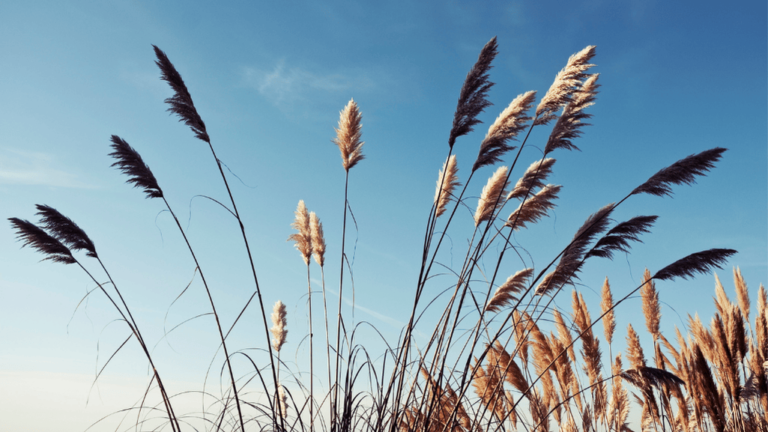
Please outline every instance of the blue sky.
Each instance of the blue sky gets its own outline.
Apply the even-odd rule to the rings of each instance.
[[[517,94],[536,89],[541,97],[570,54],[594,44],[601,88],[591,125],[576,143],[582,152],[558,151],[552,182],[565,187],[553,215],[515,237],[539,264],[551,260],[591,212],[621,198],[659,169],[687,155],[718,146],[729,148],[718,167],[693,187],[676,187],[673,198],[635,197],[617,210],[617,221],[648,213],[661,217],[630,256],[590,263],[583,273],[581,289],[595,312],[602,279],[608,275],[616,296],[637,286],[645,266],[654,271],[691,252],[725,246],[741,251],[719,274],[731,293],[731,267],[739,265],[753,293],[768,280],[768,203],[765,2],[581,2],[384,2],[232,2],[215,6],[202,2],[3,2],[0,8],[0,192],[2,217],[33,218],[34,204],[47,203],[77,221],[91,236],[150,340],[156,343],[167,328],[207,310],[199,279],[165,317],[170,304],[192,277],[193,264],[173,223],[157,201],[147,200],[110,166],[109,136],[117,133],[142,153],[189,232],[227,324],[253,290],[237,226],[219,207],[195,195],[227,198],[207,148],[165,111],[170,89],[160,79],[150,44],[162,47],[184,77],[221,160],[243,181],[230,180],[251,241],[267,306],[280,299],[289,306],[289,352],[295,353],[306,324],[306,273],[298,253],[285,240],[299,198],[324,221],[328,246],[327,284],[337,288],[344,174],[333,138],[339,110],[353,97],[363,113],[364,160],[351,171],[350,201],[359,228],[347,236],[354,261],[356,320],[368,320],[392,341],[407,318],[416,278],[424,221],[431,204],[437,172],[447,152],[447,139],[460,86],[484,43],[497,35],[500,50],[491,72],[493,105],[480,117],[485,123],[456,144],[461,180],[465,179],[487,127]],[[108,369],[100,394],[84,406],[96,365],[123,340],[126,331],[101,297],[90,297],[87,308],[74,309],[91,284],[77,268],[39,262],[40,256],[19,246],[8,226],[0,230],[0,387],[17,389],[0,402],[0,417],[18,431],[45,428],[44,419],[29,418],[19,400],[48,397],[72,379],[85,384],[68,394],[81,414],[61,417],[60,430],[79,430],[120,405],[114,400],[122,378],[140,391],[147,374],[138,347],[128,347]],[[213,323],[202,318],[183,327],[156,348],[161,370],[180,388],[201,382],[216,345]],[[694,311],[711,316],[714,279],[709,276],[686,282],[659,283],[666,329]],[[445,265],[459,266],[472,221],[466,213],[455,222],[449,247],[440,256]],[[258,317],[253,309],[233,334],[234,345],[250,348],[264,343]],[[512,179],[538,157],[549,130],[535,129]],[[619,328],[644,326],[637,299],[620,309]],[[492,169],[484,168],[474,178],[468,194],[476,197]],[[429,288],[434,296],[451,281],[438,277]],[[510,258],[503,269],[512,273],[522,266]],[[567,309],[571,299],[566,295],[556,302]]]

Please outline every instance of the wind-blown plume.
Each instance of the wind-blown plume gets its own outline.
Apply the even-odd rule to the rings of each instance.
[[[503,166],[498,168],[494,174],[489,179],[482,191],[474,217],[476,227],[481,222],[490,219],[494,210],[502,204],[501,197],[505,195],[508,184],[507,173],[507,167]]]
[[[275,351],[279,352],[286,341],[288,330],[284,329],[287,325],[287,321],[286,317],[287,313],[285,305],[280,301],[278,299],[273,308],[273,312],[271,316],[271,320],[274,326],[270,330],[273,336],[272,345]]]
[[[362,153],[362,147],[365,143],[361,141],[362,131],[362,115],[355,101],[351,99],[341,112],[338,127],[335,129],[337,136],[333,141],[340,149],[343,167],[347,172],[365,157]]]
[[[542,99],[537,107],[536,112],[537,119],[535,124],[540,125],[546,124],[550,121],[555,118],[555,112],[562,107],[571,101],[573,92],[580,87],[581,82],[586,76],[586,71],[594,65],[588,63],[595,54],[595,46],[588,46],[581,51],[575,54],[571,55],[564,69],[559,72],[550,88]]]
[[[605,230],[610,222],[610,215],[614,208],[614,204],[610,203],[588,217],[584,223],[576,233],[572,241],[566,248],[561,257],[555,270],[544,277],[536,289],[536,294],[541,295],[545,294],[566,284],[570,283],[582,266],[586,247],[596,236]]]
[[[482,167],[494,164],[501,161],[501,156],[508,151],[512,150],[516,147],[508,145],[508,141],[513,139],[526,127],[525,123],[531,119],[526,114],[535,99],[535,91],[530,91],[516,97],[510,104],[497,118],[494,123],[490,126],[486,136],[480,146],[479,153],[472,169],[473,172]]]
[[[637,334],[631,324],[628,325],[626,341],[627,341],[627,348],[626,353],[632,369],[637,369],[642,367],[646,367],[646,362],[642,348]]]
[[[749,322],[750,307],[749,291],[748,293],[747,285],[742,276],[739,268],[738,267],[734,269],[734,283],[736,291],[739,307],[747,322]]]
[[[126,183],[133,184],[135,188],[142,188],[147,198],[163,198],[163,193],[149,167],[144,162],[138,152],[131,147],[126,141],[116,135],[112,135],[111,138],[113,152],[108,155],[118,160],[110,166],[116,167],[124,174],[130,177]]]
[[[450,157],[439,172],[435,196],[434,200],[436,204],[436,217],[440,216],[445,212],[447,204],[453,199],[453,192],[460,184],[457,177],[457,173],[458,169],[456,161],[456,155],[451,155]]]
[[[610,346],[616,326],[612,295],[610,286],[607,276],[602,288],[601,299],[601,310],[604,315],[602,319],[606,340]]]
[[[535,223],[548,214],[547,211],[555,207],[554,201],[562,186],[558,185],[546,185],[536,194],[528,198],[525,202],[521,203],[515,211],[513,211],[507,219],[506,225],[511,227],[515,230],[519,230],[526,227],[526,223]]]
[[[528,279],[529,279],[533,272],[533,268],[528,268],[517,272],[506,280],[496,291],[484,310],[487,312],[497,312],[504,306],[508,304],[515,299],[514,294],[518,293],[524,289]]]
[[[457,138],[473,131],[473,126],[482,122],[476,118],[483,110],[492,104],[486,98],[489,90],[494,84],[490,82],[488,72],[492,68],[491,63],[497,54],[497,46],[496,37],[493,37],[482,49],[478,58],[466,77],[460,93],[449,137],[449,147],[452,148]]]
[[[28,221],[17,218],[9,218],[9,220],[16,231],[17,239],[23,242],[22,247],[29,245],[30,246],[46,256],[42,261],[49,260],[66,264],[72,264],[77,262],[72,255],[70,250],[58,240],[48,234],[40,228]]]
[[[174,92],[172,97],[165,99],[165,103],[170,105],[168,111],[179,116],[180,120],[190,127],[195,134],[197,138],[205,142],[210,143],[210,139],[207,133],[205,124],[199,115],[195,107],[190,94],[181,76],[163,51],[153,45],[154,50],[157,58],[156,64],[161,69],[161,79],[165,81],[170,85]]]
[[[310,220],[311,242],[313,255],[317,264],[323,267],[324,263],[324,256],[326,247],[322,224],[319,220],[315,212],[310,212]]]
[[[519,180],[507,197],[508,200],[514,198],[522,199],[531,191],[543,187],[545,179],[552,173],[552,167],[556,160],[552,158],[547,158],[542,160],[532,163]]]
[[[713,268],[722,268],[722,266],[727,260],[731,256],[737,253],[737,250],[716,248],[692,254],[677,261],[658,271],[653,277],[653,279],[664,280],[670,280],[677,277],[681,277],[685,279],[692,277],[697,273],[706,274],[710,272]]]
[[[313,251],[310,218],[303,200],[300,200],[295,213],[295,220],[290,226],[299,232],[290,235],[287,241],[294,241],[296,249],[300,252],[305,263],[308,265]]]
[[[659,295],[656,289],[648,269],[645,269],[642,281],[643,284],[640,291],[642,300],[642,307],[646,322],[647,329],[654,339],[654,342],[658,340],[660,333],[659,328],[660,324],[661,312],[659,301]]]
[[[585,259],[594,256],[612,259],[614,251],[629,252],[629,241],[633,241],[642,242],[639,238],[640,234],[649,232],[650,227],[659,216],[639,216],[619,224],[607,232],[606,235],[596,242],[595,246],[585,255]]]
[[[662,386],[677,386],[685,384],[679,377],[665,370],[649,367],[638,367],[640,368],[630,369],[625,371],[620,374],[621,378],[638,388],[642,389],[648,384],[652,385],[658,388]]]
[[[571,100],[565,107],[562,113],[558,119],[551,133],[545,146],[545,155],[559,148],[563,148],[568,150],[579,149],[572,142],[572,140],[580,137],[582,133],[581,128],[590,124],[583,122],[593,116],[583,111],[588,107],[594,105],[595,97],[600,86],[596,83],[599,74],[594,74],[589,76],[580,88],[574,92]]]
[[[675,185],[686,184],[690,185],[695,183],[695,177],[699,175],[704,175],[713,167],[715,162],[719,161],[723,154],[728,149],[718,147],[688,156],[659,171],[651,177],[644,183],[633,190],[632,194],[646,193],[657,196],[672,196],[671,184]]]
[[[40,223],[42,227],[50,232],[57,239],[66,245],[71,250],[86,250],[89,257],[97,257],[97,255],[94,244],[84,231],[73,221],[63,215],[55,209],[46,205],[35,205],[38,210],[37,215],[41,216]]]

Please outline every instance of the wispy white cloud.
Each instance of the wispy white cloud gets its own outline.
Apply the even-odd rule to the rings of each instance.
[[[376,88],[379,79],[374,79],[363,71],[330,72],[318,71],[311,71],[304,68],[287,65],[285,60],[281,60],[272,68],[267,70],[249,67],[244,69],[243,78],[246,85],[255,89],[264,97],[274,104],[281,108],[303,102],[321,95],[349,91],[359,92],[364,91],[370,91]]]
[[[68,188],[94,188],[95,186],[86,182],[76,174],[61,169],[54,155],[40,152],[32,152],[13,149],[0,149],[0,184],[29,185],[46,186]]]

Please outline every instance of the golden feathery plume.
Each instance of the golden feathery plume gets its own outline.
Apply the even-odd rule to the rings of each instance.
[[[283,384],[278,384],[278,393],[276,397],[277,399],[275,404],[279,406],[280,414],[284,419],[287,417],[287,396],[282,385]]]
[[[575,352],[572,343],[573,342],[572,335],[569,328],[566,325],[562,316],[559,311],[555,308],[553,312],[554,321],[555,321],[558,332],[558,336],[560,343],[564,346],[570,346],[568,349],[568,355],[572,362],[576,362]]]
[[[438,176],[436,192],[434,200],[436,204],[436,217],[440,216],[445,212],[448,202],[450,202],[453,197],[453,192],[460,184],[457,177],[457,170],[456,155],[451,155],[440,171]]]
[[[489,179],[482,191],[474,217],[476,227],[481,222],[490,219],[495,208],[500,207],[503,203],[501,197],[506,194],[506,189],[508,185],[507,172],[508,168],[504,166],[500,166],[496,171]],[[498,206],[496,204],[498,200]]]
[[[646,367],[646,363],[643,351],[637,334],[630,323],[627,332],[627,349],[626,353],[632,369],[637,369],[642,367]]]
[[[514,226],[514,230],[518,230],[526,227],[526,223],[535,223],[543,217],[547,215],[548,210],[555,207],[554,201],[561,188],[559,185],[545,185],[539,192],[534,195],[529,197],[526,201],[520,204],[516,210],[511,213],[506,222],[506,226]]]
[[[531,191],[544,186],[544,180],[551,174],[553,166],[556,160],[552,158],[547,158],[542,160],[536,161],[530,165],[523,175],[518,181],[507,197],[508,200],[514,198],[522,199]]]
[[[514,296],[525,288],[526,282],[533,272],[533,268],[529,268],[517,272],[506,280],[496,291],[485,308],[486,312],[498,312],[503,306],[507,305],[512,301],[516,299]]]
[[[516,97],[510,104],[497,118],[494,123],[490,126],[486,136],[481,143],[478,156],[472,168],[473,172],[484,166],[492,165],[500,161],[503,154],[516,148],[507,144],[508,141],[514,139],[525,127],[525,123],[531,118],[525,115],[530,108],[535,99],[535,92],[530,91]]]
[[[536,108],[537,124],[545,124],[552,120],[555,116],[556,111],[570,102],[574,91],[580,87],[582,81],[586,76],[586,71],[594,65],[588,63],[595,54],[595,46],[588,46],[581,51],[572,55],[569,59],[565,67],[557,74],[553,83]]]
[[[730,308],[731,303],[717,274],[715,272],[715,288],[716,294],[714,299],[716,307],[718,312],[721,316],[725,316]]]
[[[310,212],[310,224],[312,251],[315,260],[322,268],[324,265],[324,256],[326,247],[322,224],[317,216],[315,212]]]
[[[287,314],[286,307],[282,302],[278,300],[273,307],[273,311],[271,318],[273,326],[270,330],[273,336],[272,345],[275,350],[279,352],[286,341],[288,330],[285,329],[287,323],[286,316]]]
[[[738,267],[734,269],[734,281],[737,297],[738,303],[742,313],[746,319],[749,323],[750,306],[751,308],[747,285],[742,276],[739,268]]]
[[[642,307],[645,318],[647,328],[653,337],[654,341],[658,340],[661,314],[658,292],[657,292],[649,270],[646,268],[642,279],[643,285],[641,289]]]
[[[289,235],[288,241],[294,241],[296,249],[300,252],[305,263],[308,265],[312,252],[312,240],[309,215],[303,200],[300,200],[295,213],[295,220],[290,226],[299,232]]]
[[[611,290],[608,279],[606,276],[602,289],[601,298],[602,296],[601,305],[601,311],[605,314],[602,319],[603,323],[606,340],[610,346],[612,339],[616,327],[615,316],[613,306],[613,302]]]
[[[364,144],[361,140],[362,115],[353,99],[351,99],[341,112],[338,127],[336,130],[337,136],[333,141],[340,149],[343,167],[347,171],[356,165],[364,157],[361,151]]]

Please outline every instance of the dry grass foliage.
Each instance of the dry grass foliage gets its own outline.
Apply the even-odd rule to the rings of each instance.
[[[462,85],[425,232],[409,321],[398,340],[389,342],[384,353],[373,353],[357,337],[357,328],[344,321],[341,301],[350,264],[345,254],[349,171],[362,161],[362,112],[353,99],[342,109],[334,142],[339,148],[346,177],[341,242],[338,311],[328,307],[325,284],[326,242],[320,218],[299,200],[290,236],[306,268],[309,327],[307,337],[296,343],[309,345],[309,374],[283,363],[280,356],[287,341],[287,306],[278,300],[272,310],[270,328],[245,228],[208,132],[180,75],[164,52],[154,47],[161,76],[175,94],[166,100],[170,110],[208,145],[230,201],[225,207],[238,222],[253,275],[254,291],[233,326],[252,304],[259,306],[264,327],[260,358],[247,356],[254,367],[230,364],[231,350],[217,313],[203,270],[184,231],[156,179],[137,151],[120,137],[111,136],[113,165],[150,198],[162,200],[181,232],[204,285],[218,328],[230,381],[218,400],[201,413],[205,430],[228,430],[414,432],[544,431],[768,432],[768,298],[762,285],[757,293],[756,311],[751,311],[750,292],[738,268],[733,272],[737,302],[732,302],[717,278],[715,296],[716,314],[707,325],[690,315],[687,334],[664,335],[658,283],[711,272],[736,252],[729,249],[711,249],[686,256],[653,273],[646,270],[639,286],[622,291],[617,301],[607,277],[602,286],[599,314],[591,314],[583,295],[573,288],[585,265],[597,259],[612,259],[616,252],[628,253],[657,220],[657,216],[639,216],[618,223],[612,219],[616,209],[638,193],[666,197],[675,185],[690,184],[713,168],[726,149],[714,148],[682,159],[661,170],[622,197],[590,214],[569,242],[555,246],[547,260],[527,261],[510,239],[515,231],[530,228],[553,210],[562,186],[545,182],[554,170],[553,152],[575,149],[598,94],[598,74],[590,72],[596,49],[591,45],[571,56],[537,105],[535,91],[522,92],[498,115],[479,144],[478,156],[462,181],[453,147],[483,121],[478,117],[491,105],[487,97],[492,84],[489,73],[499,49],[495,38],[484,46]],[[10,220],[20,240],[51,261],[80,266],[108,298],[145,353],[162,398],[162,407],[139,406],[135,427],[169,427],[175,432],[191,428],[188,415],[175,412],[173,394],[166,391],[136,322],[111,277],[109,291],[72,252],[98,260],[99,270],[107,271],[86,231],[51,207],[39,205],[39,225],[16,217]],[[313,257],[321,272],[326,376],[314,370],[313,332],[311,276]],[[643,337],[629,324],[623,354],[614,349],[616,308],[639,292],[649,338]],[[436,275],[447,232],[469,233],[464,261],[445,275]],[[517,163],[533,128],[542,128],[553,122],[540,159],[525,167]],[[477,172],[507,160],[509,164],[495,168],[484,187],[470,183]],[[559,311],[552,302],[571,289],[571,311]],[[449,289],[441,297],[432,282],[450,277]],[[456,213],[467,211],[475,226],[461,226]],[[511,189],[513,172],[521,176]],[[602,322],[602,334],[594,327]]]

